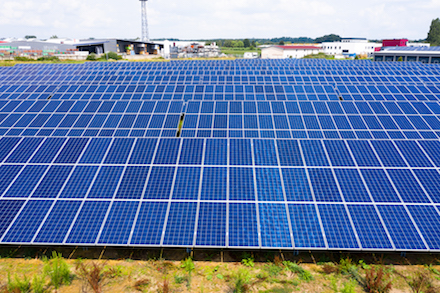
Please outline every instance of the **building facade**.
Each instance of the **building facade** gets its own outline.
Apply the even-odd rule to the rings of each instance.
[[[383,61],[388,62],[402,61],[413,62],[429,63],[433,63],[440,64],[440,47],[434,47],[383,47],[381,50],[374,53],[374,60],[379,62]]]
[[[291,45],[286,45],[284,46],[279,45],[275,46],[271,46],[266,48],[262,48],[261,53],[261,59],[276,59],[293,58],[297,59],[302,58],[307,55],[316,54],[323,52],[321,47],[317,46]]]
[[[323,52],[328,55],[341,55],[347,57],[354,57],[360,55],[371,56],[375,50],[376,47],[381,47],[382,45],[378,43],[374,43],[370,42],[365,38],[342,38],[340,42],[326,42],[322,43]]]

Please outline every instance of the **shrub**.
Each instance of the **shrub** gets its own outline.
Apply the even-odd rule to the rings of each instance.
[[[233,288],[233,292],[236,293],[245,293],[250,291],[250,282],[251,278],[249,273],[247,269],[243,268],[240,268],[233,277],[234,286]]]
[[[93,262],[87,266],[84,262],[79,262],[76,267],[77,274],[83,281],[86,287],[89,287],[93,292],[98,293],[103,292],[103,288],[106,284],[110,276],[108,270],[105,270],[105,263],[99,263]]]
[[[278,275],[283,269],[283,268],[274,264],[267,264],[265,268],[269,275],[269,276],[273,277]]]
[[[404,278],[406,282],[414,293],[430,293],[439,292],[440,287],[439,289],[433,282],[433,280],[431,276],[428,271],[422,270],[424,271],[418,271],[414,273],[410,276],[406,276],[400,273],[396,273],[399,275]]]
[[[342,293],[355,293],[356,281],[354,280],[349,280],[349,281],[344,283],[342,289],[339,291]]]
[[[46,292],[45,285],[45,277],[43,274],[42,276],[34,275],[31,286],[34,293],[42,293]]]
[[[72,277],[69,266],[60,253],[59,255],[56,251],[52,251],[52,256],[50,260],[44,259],[45,263],[43,271],[50,279],[50,283],[57,291],[61,285],[67,284],[67,285],[71,283]]]
[[[192,272],[195,268],[195,266],[193,262],[191,257],[189,257],[182,261],[181,267],[188,273],[187,287],[190,288],[191,286],[191,276]]]
[[[60,61],[60,59],[58,57],[54,56],[44,56],[40,57],[36,60],[41,61]]]
[[[95,53],[91,53],[87,56],[86,60],[91,61],[96,61],[97,59],[97,55]]]
[[[121,56],[114,52],[107,52],[109,53],[105,53],[103,57],[103,58],[108,59],[121,60],[122,58]]]
[[[18,61],[35,61],[34,59],[26,57],[18,56],[13,58],[15,59],[13,60]]]
[[[253,257],[246,254],[245,253],[244,257],[241,262],[244,266],[250,267],[254,267],[255,263],[254,264],[254,259]]]
[[[298,274],[299,279],[306,281],[309,281],[314,279],[312,274],[308,271],[303,268],[296,263],[288,261],[284,261],[283,264],[285,268],[286,269],[294,273]]]
[[[16,292],[25,293],[30,292],[31,288],[31,284],[28,278],[25,276],[21,279],[16,275],[15,274],[13,280],[8,273],[8,275],[7,293],[8,292]]]
[[[338,267],[336,266],[332,263],[325,263],[322,265],[322,269],[325,274],[329,274],[336,273],[339,271]]]
[[[373,266],[369,269],[365,269],[365,279],[360,279],[360,281],[366,291],[370,293],[385,293],[390,291],[392,287],[392,283],[390,279],[390,274],[385,271],[383,266]]]
[[[186,281],[187,281],[187,277],[182,275],[177,274],[175,275],[174,276],[174,282],[177,284],[181,284]]]

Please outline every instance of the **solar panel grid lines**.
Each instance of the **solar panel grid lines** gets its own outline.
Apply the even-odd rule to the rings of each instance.
[[[350,62],[323,68],[336,74],[328,91],[318,84],[329,80],[317,75],[329,73],[312,68],[324,64],[316,61],[287,69],[289,62],[271,62],[276,66],[261,63],[243,70],[260,71],[250,75],[236,66],[229,73],[226,63],[178,63],[171,66],[161,64],[158,71],[150,65],[130,68],[126,65],[106,65],[102,77],[88,78],[99,71],[75,70],[78,78],[69,75],[69,66],[64,66],[65,86],[61,93],[71,100],[70,92],[80,100],[39,101],[30,99],[0,103],[1,123],[5,122],[0,146],[4,145],[0,174],[5,181],[0,190],[4,193],[21,182],[31,170],[39,171],[30,178],[30,190],[14,188],[14,192],[33,196],[29,206],[50,202],[49,210],[31,225],[32,240],[61,242],[72,244],[89,243],[100,245],[215,247],[241,247],[348,250],[416,250],[439,249],[434,231],[438,225],[438,186],[440,156],[437,151],[440,107],[437,101],[439,91],[433,83],[438,72],[424,70],[429,66],[413,65],[419,69],[417,79],[410,77],[416,71],[406,71],[395,64],[379,64],[375,71],[358,68]],[[7,94],[17,98],[22,90],[34,97],[50,88],[36,86],[36,74],[32,73],[22,87],[8,82]],[[195,118],[195,126],[185,128],[180,139],[165,138],[176,134],[165,126],[181,112],[187,113],[184,124]],[[134,116],[145,112],[162,120],[157,123],[148,120],[143,134],[135,127]],[[344,89],[347,101],[320,101],[323,92],[330,93],[333,87]],[[109,193],[97,196],[96,190],[105,175],[115,173]],[[160,78],[140,80],[132,70],[149,67]],[[71,220],[54,224],[54,220],[69,202],[75,203],[67,214]],[[26,223],[25,214],[31,212],[28,207],[22,217],[13,223],[13,232]],[[83,129],[64,128],[80,123],[81,115],[90,115]],[[93,100],[107,89],[111,89],[109,98],[115,97],[120,100]],[[430,225],[422,223],[419,211],[428,208]],[[151,88],[149,100],[137,100],[136,92],[147,93],[149,83]],[[58,168],[65,174],[55,180],[51,175]],[[115,221],[127,212],[132,216],[125,221]],[[406,231],[395,224],[402,217]],[[182,78],[188,74],[201,74],[200,78]],[[60,235],[50,234],[54,226],[60,229]],[[249,119],[253,114],[256,122],[250,129]],[[34,113],[47,116],[40,123]],[[13,198],[2,197],[0,204],[7,203]],[[338,226],[332,212],[341,216]],[[248,86],[253,96],[244,96]],[[50,182],[56,183],[50,191],[46,188]],[[20,150],[29,148],[29,152],[18,155]],[[112,81],[102,83],[105,74]],[[369,223],[363,220],[366,214],[372,219]],[[298,92],[289,97],[290,88]],[[53,128],[40,127],[50,122]],[[154,219],[152,212],[157,209],[158,214]],[[178,215],[188,213],[186,220]],[[101,132],[111,138],[99,137]],[[116,229],[121,237],[112,234]],[[219,75],[210,73],[220,69]],[[196,94],[197,85],[202,95]],[[30,125],[42,125],[33,129]]]

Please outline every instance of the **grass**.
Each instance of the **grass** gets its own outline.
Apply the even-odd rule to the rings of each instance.
[[[306,260],[302,257],[287,255],[280,257],[275,253],[268,258],[257,254],[247,255],[238,253],[228,257],[228,262],[222,262],[215,256],[210,258],[215,261],[194,260],[183,256],[175,256],[168,260],[155,257],[146,257],[141,260],[135,255],[128,257],[114,257],[120,260],[99,260],[90,256],[86,259],[69,260],[54,254],[50,260],[44,260],[34,256],[13,258],[5,257],[0,259],[0,287],[6,288],[10,292],[45,292],[159,292],[304,292],[321,292],[325,293],[338,292],[350,293],[357,292],[387,292],[386,286],[390,281],[394,292],[438,292],[438,286],[440,282],[437,278],[440,267],[434,256],[427,257],[426,266],[418,265],[408,265],[405,260],[393,260],[394,266],[379,264],[382,260],[372,260],[366,261],[348,257],[332,257],[324,262],[318,264],[310,259]],[[44,267],[54,260],[64,263],[70,272],[70,282],[64,282],[56,291],[51,276],[42,274]],[[254,258],[254,266],[248,266],[240,262],[244,258]],[[331,264],[333,269],[326,273],[323,267]]]
[[[238,55],[243,56],[245,52],[258,52],[259,55],[261,55],[261,49],[252,49],[251,51],[251,48],[235,48],[221,47],[221,53],[223,53],[227,55]]]

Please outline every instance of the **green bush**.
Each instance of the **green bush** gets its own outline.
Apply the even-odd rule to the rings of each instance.
[[[26,57],[18,56],[13,58],[15,59],[13,60],[18,61],[35,61],[34,59]]]
[[[91,53],[87,56],[86,60],[91,61],[96,61],[97,59],[97,55],[95,53]]]
[[[17,292],[24,293],[31,292],[31,284],[29,280],[26,276],[23,276],[23,279],[21,279],[16,275],[15,274],[13,280],[9,274],[8,275],[7,293],[8,292]]]
[[[51,285],[57,290],[61,286],[65,284],[67,285],[71,283],[72,277],[70,269],[67,263],[63,258],[60,252],[59,255],[56,251],[52,251],[52,256],[50,260],[44,259],[45,263],[43,271],[48,277],[49,275]]]
[[[121,56],[114,52],[107,52],[109,53],[105,53],[102,57],[104,59],[110,59],[117,60],[121,60],[122,58]]]
[[[33,293],[42,293],[46,292],[45,285],[45,276],[43,275],[34,275],[33,279],[32,280],[32,285],[31,285]]]
[[[314,279],[313,275],[308,271],[303,268],[297,264],[293,262],[288,261],[284,261],[283,264],[286,270],[290,271],[297,274],[300,280],[309,281]]]
[[[250,290],[250,284],[251,278],[249,273],[247,269],[243,268],[240,268],[233,277],[234,286],[233,291],[235,293],[242,293],[249,292]]]
[[[40,57],[36,60],[41,61],[60,61],[60,59],[58,57],[54,56],[44,56]]]
[[[195,268],[194,262],[193,262],[191,257],[189,257],[182,261],[181,268],[182,268],[188,273],[187,286],[189,289],[191,286],[191,276],[192,272]]]

